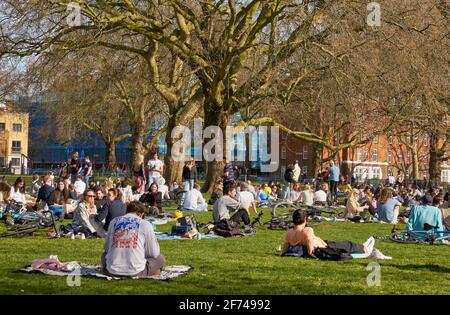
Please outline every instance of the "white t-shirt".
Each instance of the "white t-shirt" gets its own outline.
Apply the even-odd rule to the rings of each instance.
[[[239,194],[239,198],[241,206],[241,208],[243,208],[247,210],[251,207],[253,202],[255,201],[254,196],[251,192],[247,191],[241,191]]]
[[[110,223],[104,246],[106,254],[106,267],[109,272],[116,275],[130,276],[138,274],[144,270],[146,263],[146,258],[157,258],[160,254],[160,248],[153,230],[152,226],[149,222],[142,219],[133,214],[126,214],[126,215],[114,218]]]
[[[86,189],[86,183],[81,180],[76,180],[74,184],[74,186],[75,190],[78,195],[83,194]]]
[[[161,177],[161,174],[163,170],[163,167],[164,163],[160,160],[155,160],[151,159],[153,160],[149,160],[148,165],[150,169],[155,168],[155,170],[159,170],[161,172],[150,171],[149,174],[150,177]]]
[[[197,205],[202,204],[206,204],[206,203],[200,191],[196,189],[192,189],[186,193],[186,196],[184,200],[183,207],[183,208],[188,209],[194,210],[197,209]]]
[[[19,203],[25,204],[26,202],[26,198],[25,194],[24,194],[19,191],[15,191],[15,188],[13,187],[11,187],[10,194],[10,199],[15,201]]]
[[[314,193],[314,200],[320,202],[327,202],[327,194],[326,192],[322,190],[319,190]]]
[[[127,185],[129,186],[123,187],[125,188],[121,187],[118,189],[120,190],[122,194],[122,199],[121,197],[122,202],[126,203],[130,202],[134,200],[133,194],[131,186]]]

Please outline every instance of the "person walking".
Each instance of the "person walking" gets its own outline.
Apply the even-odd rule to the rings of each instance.
[[[330,194],[331,193],[332,200],[335,201],[337,197],[337,189],[339,182],[340,172],[339,167],[335,165],[334,161],[330,161],[329,170]]]

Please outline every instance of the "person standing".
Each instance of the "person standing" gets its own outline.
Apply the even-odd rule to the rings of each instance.
[[[164,163],[160,160],[159,159],[158,155],[156,152],[153,154],[153,158],[149,160],[148,164],[149,172],[148,181],[147,185],[151,185],[153,183],[159,183],[159,180],[162,176],[164,168]]]
[[[226,160],[225,163],[224,167],[223,180],[223,186],[224,190],[226,190],[233,185],[234,185],[235,179],[234,169],[232,163],[228,160]]]
[[[93,165],[91,161],[90,160],[89,156],[86,156],[84,160],[84,162],[80,171],[80,176],[81,174],[84,178],[84,182],[86,183],[86,186],[88,186],[90,177],[93,175]]]
[[[73,153],[71,158],[69,168],[70,166],[71,182],[73,184],[75,184],[76,179],[77,181],[77,176],[79,173],[80,168],[79,161],[79,156],[78,152],[74,152],[76,153]]]
[[[294,182],[298,182],[299,181],[300,173],[301,175],[301,170],[298,163],[298,160],[296,160],[293,168],[293,180]]]
[[[330,189],[331,196],[333,201],[336,200],[337,196],[337,189],[339,181],[340,173],[339,167],[334,164],[334,161],[330,161],[329,173]]]

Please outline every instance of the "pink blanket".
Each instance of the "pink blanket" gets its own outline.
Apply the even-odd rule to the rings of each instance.
[[[31,265],[32,268],[41,269],[59,270],[63,268],[65,265],[64,263],[60,262],[58,256],[54,256],[52,255],[45,259],[38,259],[33,261]]]

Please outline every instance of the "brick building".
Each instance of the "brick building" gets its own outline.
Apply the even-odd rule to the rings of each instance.
[[[429,178],[429,140],[426,133],[421,133],[416,139],[393,136],[380,136],[374,139],[371,143],[357,147],[342,150],[336,157],[336,162],[340,166],[342,174],[351,176],[353,173],[358,180],[375,179],[386,179],[389,173],[397,177],[401,171],[405,176],[405,178],[412,178],[414,173],[413,168],[415,158],[417,162],[419,174],[419,179]],[[280,133],[280,174],[282,175],[289,164],[298,159],[301,170],[306,172],[308,179],[314,176],[314,152],[312,144],[296,139],[289,137],[284,133]],[[450,183],[450,161],[446,160],[441,165],[441,181]]]

